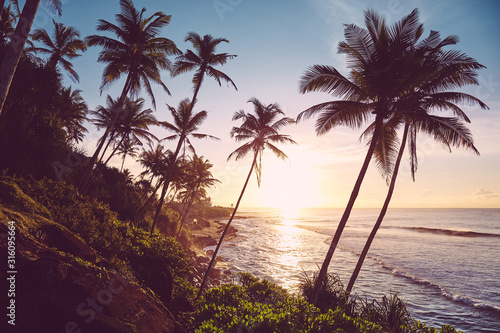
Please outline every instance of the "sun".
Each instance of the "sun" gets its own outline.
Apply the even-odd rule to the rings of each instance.
[[[258,192],[258,196],[259,204],[264,207],[273,207],[278,209],[283,212],[297,213],[298,209],[308,207],[316,207],[319,203],[318,182],[314,173],[307,169],[296,165],[292,165],[279,161],[281,164],[275,164],[263,169],[263,174],[261,187]]]

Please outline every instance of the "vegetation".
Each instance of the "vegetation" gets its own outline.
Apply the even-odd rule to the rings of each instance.
[[[356,200],[371,159],[375,157],[379,167],[386,178],[394,171],[393,180],[397,175],[394,163],[397,148],[397,127],[406,123],[404,141],[411,130],[410,150],[413,172],[416,167],[416,132],[426,132],[447,146],[464,146],[476,152],[470,133],[459,120],[468,121],[467,115],[454,103],[471,103],[486,108],[484,104],[476,98],[467,94],[448,91],[453,88],[477,83],[476,70],[484,67],[473,59],[457,51],[443,51],[443,47],[457,43],[456,36],[441,40],[438,32],[431,31],[429,37],[419,42],[423,29],[417,9],[390,27],[376,12],[370,10],[365,12],[365,29],[352,24],[345,27],[344,34],[345,40],[339,43],[338,52],[347,56],[348,66],[351,70],[348,78],[341,75],[338,70],[330,66],[315,65],[308,69],[303,76],[300,83],[301,92],[322,91],[344,98],[343,100],[327,102],[313,106],[299,114],[298,120],[319,114],[316,124],[316,133],[321,136],[339,124],[359,129],[373,114],[376,118],[363,135],[370,137],[368,150],[354,187],[321,268],[312,298],[314,304],[326,277],[327,270]],[[429,115],[429,111],[436,110],[451,110],[458,118],[448,118]],[[394,185],[390,187],[388,199],[381,212],[380,223],[387,208]],[[363,255],[347,289],[350,290],[360,269]]]
[[[178,331],[213,332],[457,332],[452,327],[444,326],[438,331],[412,319],[404,303],[396,294],[375,301],[360,300],[351,290],[390,201],[405,147],[409,147],[412,174],[417,170],[416,133],[427,133],[447,147],[463,147],[477,153],[471,134],[463,123],[470,121],[457,104],[464,102],[486,108],[484,103],[470,95],[448,91],[453,88],[476,83],[476,71],[483,65],[459,52],[442,50],[458,41],[453,36],[442,39],[436,31],[420,42],[422,31],[416,10],[390,28],[374,11],[366,12],[366,30],[349,24],[345,29],[346,41],[339,44],[339,52],[349,56],[350,78],[343,77],[334,67],[316,65],[307,70],[300,82],[301,92],[324,91],[344,99],[312,106],[298,116],[299,121],[319,114],[315,132],[322,135],[338,125],[360,128],[373,114],[376,120],[362,133],[369,143],[367,155],[334,239],[319,273],[303,279],[300,295],[293,295],[279,286],[246,273],[233,276],[233,282],[204,290],[221,245],[238,209],[252,173],[261,181],[263,150],[268,149],[281,160],[288,157],[276,144],[296,142],[280,132],[283,127],[295,123],[276,103],[266,105],[252,97],[253,114],[237,110],[232,119],[243,123],[230,131],[230,136],[243,144],[227,157],[239,160],[251,152],[252,164],[234,209],[213,206],[206,190],[218,184],[208,159],[196,154],[190,139],[219,139],[198,131],[209,114],[205,111],[193,111],[205,76],[237,88],[232,79],[215,67],[224,65],[237,55],[215,52],[227,39],[189,32],[185,40],[194,48],[182,53],[170,39],[161,36],[160,31],[170,23],[171,16],[158,11],[147,17],[145,9],[138,10],[131,0],[120,0],[116,23],[99,20],[96,30],[115,36],[92,35],[81,39],[78,29],[53,21],[53,33],[39,28],[29,34],[40,0],[28,0],[21,14],[18,1],[2,2],[0,48],[0,228],[11,220],[18,224],[20,239],[27,239],[54,256],[64,256],[77,266],[92,267],[92,271],[107,277],[116,272],[161,304],[177,318]],[[373,157],[390,184],[386,202],[346,290],[338,278],[327,273],[327,268],[358,193],[369,163]],[[97,61],[105,64],[100,87],[101,92],[125,75],[125,82],[119,97],[107,96],[105,105],[90,111],[79,89],[63,86],[63,74],[67,74],[76,84],[80,80],[71,61],[91,46],[102,47]],[[177,108],[167,106],[173,121],[158,120],[138,93],[144,89],[156,108],[151,82],[160,85],[165,93],[171,94],[161,77],[163,69],[174,76],[193,71],[193,97],[181,99]],[[192,230],[221,217],[228,218],[209,264],[201,267],[193,248]],[[85,140],[87,120],[104,132],[91,158],[76,145]],[[125,166],[126,157],[136,159],[144,169],[139,175],[133,175]],[[160,140],[151,132],[152,126],[160,126],[171,133]],[[437,109],[451,110],[455,117],[440,117],[430,114]],[[110,167],[107,162],[116,155],[121,157],[121,169]],[[46,1],[60,14],[61,1]],[[165,141],[175,141],[175,149],[167,149]],[[400,145],[396,133],[402,126],[403,135]]]

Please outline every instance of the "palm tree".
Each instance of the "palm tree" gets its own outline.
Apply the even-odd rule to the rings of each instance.
[[[420,66],[426,53],[416,56],[417,42],[423,32],[423,26],[419,23],[418,10],[416,10],[391,27],[387,26],[385,20],[372,11],[365,11],[365,29],[352,24],[345,27],[344,35],[346,40],[339,43],[338,52],[347,55],[349,68],[351,69],[349,78],[343,76],[334,67],[314,65],[304,74],[300,83],[301,92],[318,91],[325,91],[344,98],[344,100],[328,102],[316,105],[299,114],[298,120],[320,113],[315,129],[318,135],[324,134],[337,125],[346,125],[357,129],[374,114],[375,118],[370,144],[361,169],[350,197],[322,266],[310,301],[315,304],[321,286],[324,282],[330,262],[360,189],[363,179],[380,137],[383,133],[384,120],[394,112],[393,104],[411,95],[416,87],[424,87],[423,81],[427,79],[421,69],[426,67]],[[480,64],[452,53],[443,55],[443,57],[456,58],[467,63],[464,67],[468,67],[470,71],[460,71],[455,78],[443,83],[442,89],[453,86],[460,82],[475,79],[470,70],[482,68]],[[445,105],[451,101],[456,101],[453,96],[441,95],[441,105]],[[424,41],[432,44],[435,33],[431,32],[429,39]],[[440,83],[434,82],[436,88]],[[440,75],[436,75],[437,81]]]
[[[207,111],[201,111],[193,114],[192,110],[194,101],[190,103],[189,99],[183,99],[180,103],[177,109],[167,105],[174,120],[174,124],[164,121],[159,123],[161,126],[174,133],[174,134],[167,137],[161,140],[177,140],[177,144],[176,149],[173,154],[173,160],[177,160],[181,149],[183,145],[188,144],[192,146],[189,139],[190,136],[199,139],[206,138],[220,140],[213,136],[205,134],[195,133],[207,117]],[[169,168],[165,175],[165,179],[162,191],[150,232],[153,233],[157,220],[162,208],[166,194],[169,188],[170,183],[172,179],[172,173],[173,169]]]
[[[155,99],[151,86],[151,81],[157,83],[169,94],[169,90],[162,81],[160,75],[160,69],[170,69],[170,61],[166,56],[181,54],[174,42],[169,39],[158,36],[159,30],[170,23],[171,16],[158,11],[148,18],[142,18],[146,8],[138,11],[130,0],[120,0],[121,13],[116,15],[117,25],[101,19],[97,26],[97,31],[107,31],[115,34],[118,39],[97,35],[87,36],[86,41],[89,46],[100,46],[104,48],[100,53],[98,61],[106,64],[102,76],[101,91],[120,78],[122,74],[126,74],[126,80],[121,94],[115,107],[120,108],[129,93],[136,96],[143,86],[151,98],[154,107],[156,107]],[[120,112],[116,112],[111,123],[107,128],[100,143],[88,164],[86,171],[79,185],[79,191],[85,193],[91,170],[96,162],[103,145],[116,123]]]
[[[127,139],[121,141],[121,143],[117,150],[117,153],[123,156],[122,161],[121,167],[120,171],[123,171],[124,163],[125,162],[126,156],[137,157],[138,155],[138,151],[137,146],[142,145],[142,144],[139,140],[132,138],[128,137]]]
[[[7,42],[14,32],[14,23],[16,19],[15,14],[11,10],[11,4],[5,7],[1,3],[0,11],[1,9],[0,24],[0,48],[4,48]]]
[[[109,141],[113,140],[117,142],[114,149],[104,164],[106,164],[116,153],[122,145],[124,141],[128,140],[130,144],[134,144],[142,145],[141,139],[144,139],[148,142],[152,142],[153,139],[158,140],[149,130],[149,127],[153,125],[158,125],[158,122],[151,109],[142,110],[144,103],[144,99],[140,98],[136,100],[131,100],[127,97],[124,102],[123,107],[125,112],[123,116],[119,118]]]
[[[350,293],[358,276],[369,249],[384,218],[393,194],[400,164],[407,141],[410,154],[410,164],[413,181],[418,165],[416,143],[417,132],[422,132],[426,133],[451,150],[451,146],[458,147],[463,147],[478,155],[478,151],[474,146],[471,132],[465,127],[462,121],[471,122],[464,111],[454,103],[463,102],[472,105],[476,104],[485,109],[489,109],[483,102],[473,96],[459,92],[449,92],[443,91],[452,87],[478,83],[473,76],[468,76],[459,81],[460,72],[471,72],[470,63],[477,63],[475,60],[457,52],[446,52],[441,49],[446,46],[458,43],[458,38],[451,36],[442,41],[438,32],[432,31],[428,38],[418,44],[414,53],[417,67],[414,76],[412,93],[404,96],[394,104],[392,117],[384,122],[384,131],[377,144],[375,157],[378,165],[388,182],[390,176],[389,188],[382,208],[375,224],[368,238],[345,291]],[[396,128],[404,122],[403,135],[395,163],[393,163],[396,152]],[[428,113],[436,109],[451,110],[457,116],[452,118],[435,116]],[[362,136],[369,137],[374,126],[370,126]],[[460,56],[449,57],[453,53]]]
[[[202,294],[207,278],[216,258],[221,245],[229,227],[236,213],[252,173],[255,169],[258,184],[260,187],[262,167],[262,153],[266,147],[280,159],[286,159],[287,155],[274,145],[276,143],[288,143],[297,144],[287,135],[279,134],[279,130],[284,126],[294,123],[294,120],[288,117],[276,119],[285,114],[276,103],[265,105],[255,98],[252,98],[248,101],[254,105],[254,114],[246,113],[242,110],[236,112],[233,116],[233,121],[242,119],[243,123],[240,127],[233,127],[230,134],[237,142],[251,140],[238,148],[228,156],[228,160],[233,157],[238,160],[251,152],[253,153],[253,159],[250,170],[231,216],[222,233],[211,260],[205,274],[198,293],[198,297]]]
[[[47,47],[32,47],[27,50],[49,55],[47,63],[50,66],[55,68],[59,63],[69,74],[71,79],[75,82],[79,82],[79,76],[73,68],[72,62],[68,61],[80,56],[82,55],[77,53],[80,51],[84,52],[87,47],[84,41],[80,39],[80,33],[73,27],[66,26],[62,23],[57,23],[53,20],[54,27],[53,38],[51,38],[45,29],[36,29],[33,33],[31,38],[35,42],[40,42]]]
[[[219,180],[214,178],[212,172],[209,170],[214,166],[202,156],[199,157],[195,154],[187,164],[187,169],[186,171],[188,180],[186,185],[186,189],[183,213],[180,219],[180,227],[176,235],[177,238],[180,234],[185,220],[193,203],[197,200],[199,201],[204,198],[206,198],[206,188],[214,186]]]
[[[202,38],[196,32],[189,32],[184,40],[191,42],[195,52],[188,50],[183,54],[177,57],[173,67],[172,74],[174,76],[196,69],[193,79],[194,91],[192,101],[196,102],[197,96],[205,75],[212,77],[221,85],[221,80],[233,85],[237,91],[237,88],[233,81],[224,73],[214,68],[215,65],[225,65],[227,61],[236,57],[236,55],[230,55],[226,53],[215,54],[215,49],[221,42],[229,43],[228,39],[220,38],[215,38],[208,34]]]
[[[98,105],[95,110],[88,111],[90,112],[88,113],[94,117],[90,121],[99,129],[104,129],[108,128],[111,124],[114,118],[116,112],[119,112],[119,108],[122,108],[117,106],[118,101],[113,99],[110,95],[107,95],[106,102],[106,106]],[[115,140],[117,133],[115,128],[111,133],[106,145],[103,150],[99,161],[103,161],[102,160],[110,144]],[[104,137],[101,137],[98,141],[99,145],[104,138]]]
[[[14,75],[20,58],[27,40],[37,11],[41,0],[26,0],[26,1],[13,34],[10,38],[10,42],[7,47],[2,61],[0,65],[0,113],[1,113]],[[49,8],[54,10],[61,16],[62,4],[61,0],[46,0]],[[13,1],[14,3],[18,7],[17,1]]]
[[[68,88],[62,88],[60,109],[61,115],[69,140],[73,140],[77,143],[82,141],[84,136],[88,131],[83,125],[83,122],[87,120],[88,107],[83,98],[79,89],[74,90],[70,87]]]

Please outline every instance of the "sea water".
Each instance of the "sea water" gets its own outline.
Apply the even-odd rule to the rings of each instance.
[[[413,318],[437,328],[449,324],[467,333],[500,332],[500,209],[389,209],[372,245],[353,290],[359,296],[370,300],[396,293],[405,302]],[[245,271],[270,280],[294,292],[305,274],[309,276],[321,266],[343,211],[339,209],[304,209],[284,212],[274,209],[247,209],[239,212],[232,225],[239,230],[238,237],[223,244],[219,253],[232,264],[232,272]],[[337,274],[346,286],[369,233],[380,212],[376,209],[354,209],[351,215],[329,267],[329,272]]]

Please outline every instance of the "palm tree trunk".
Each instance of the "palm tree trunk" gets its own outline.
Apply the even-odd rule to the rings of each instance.
[[[126,137],[122,137],[122,138],[118,144],[117,144],[108,158],[104,163],[105,166],[109,161],[116,153],[118,149],[124,140],[125,138]]]
[[[123,171],[124,163],[125,159],[127,155],[126,152],[123,157],[123,158],[120,171],[121,173]]]
[[[214,253],[207,269],[205,272],[197,297],[198,299],[202,293],[205,286],[206,281],[209,275],[211,269],[214,264],[216,258],[221,245],[225,236],[234,217],[236,213],[244,193],[256,163],[258,154],[256,153],[253,160],[251,167],[245,182],[242,190],[231,216],[222,233],[219,241],[214,251]]]
[[[156,225],[159,215],[161,211],[168,188],[171,181],[173,170],[175,166],[173,165],[176,163],[177,157],[181,148],[183,142],[185,138],[182,134],[179,139],[178,144],[176,148],[176,150],[172,158],[172,164],[168,170],[167,173],[165,181],[160,198],[160,200],[157,206],[154,219],[150,230],[150,234],[152,234]]]
[[[183,209],[183,212],[182,217],[180,222],[180,226],[178,231],[176,234],[175,239],[177,239],[177,238],[180,234],[186,218],[192,205],[194,201],[195,195],[196,197],[198,190],[198,186],[195,191],[193,191],[190,197],[185,209]]]
[[[109,146],[113,140],[116,132],[114,130],[114,133],[112,133],[105,147],[104,148],[100,158],[99,157],[98,163],[102,162],[102,161]]]
[[[107,127],[102,139],[93,155],[88,164],[78,187],[79,192],[84,195],[87,191],[91,173],[94,166],[96,162],[100,152],[108,136],[113,129],[116,123],[121,112],[117,111],[114,115],[111,124]],[[122,108],[126,97],[130,88],[130,79],[128,76],[120,97],[116,105],[116,108]]]
[[[405,147],[408,134],[409,127],[409,123],[406,121],[404,132],[400,149],[394,168],[390,184],[386,198],[383,206],[380,212],[377,220],[370,234],[359,258],[357,264],[346,289],[346,293],[350,293],[357,278],[370,247],[377,232],[384,218],[393,194],[395,186],[397,176],[400,164],[403,154]]]
[[[314,305],[316,303],[321,287],[326,279],[327,271],[334,253],[351,212],[359,192],[363,180],[367,170],[376,145],[383,119],[381,115],[377,114],[375,122],[376,123],[372,140],[367,153],[349,200],[345,210],[340,221],[333,239],[323,263],[316,282],[310,302]]]
[[[12,81],[23,50],[28,37],[41,0],[27,0],[24,6],[19,20],[11,40],[8,46],[0,67],[0,115],[6,100],[10,86]]]

